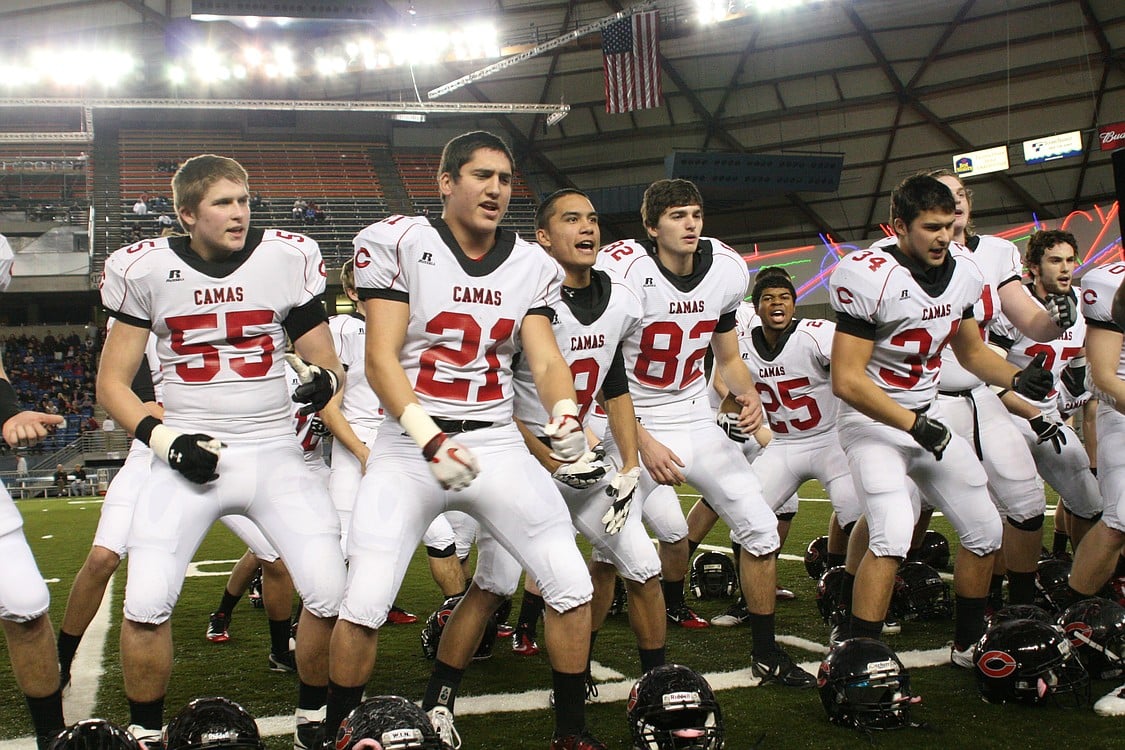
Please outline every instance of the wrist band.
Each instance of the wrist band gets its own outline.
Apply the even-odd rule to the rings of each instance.
[[[4,379],[0,379],[0,425],[4,424],[12,417],[25,410],[20,405],[14,388],[8,380]]]
[[[160,420],[150,415],[143,418],[137,425],[134,431],[134,436],[144,444],[149,445],[152,433],[155,428],[163,423]]]

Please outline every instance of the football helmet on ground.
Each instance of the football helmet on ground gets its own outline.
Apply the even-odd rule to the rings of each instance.
[[[722,714],[711,687],[700,674],[685,666],[674,664],[667,664],[648,671],[633,687],[627,703],[627,717],[630,729],[633,750],[721,750],[724,746],[724,734]]]
[[[140,746],[135,738],[122,728],[104,719],[91,718],[78,722],[63,730],[50,741],[49,750],[140,750]]]
[[[976,645],[973,656],[977,687],[983,699],[991,703],[1017,702],[1034,705],[1052,701],[1064,707],[1083,707],[1090,701],[1090,681],[1087,671],[1059,627],[1034,620],[1018,619],[999,623],[988,630]]]
[[[335,750],[445,750],[448,746],[442,742],[429,717],[419,706],[404,698],[397,696],[378,696],[365,700],[346,717],[337,732]]]
[[[728,555],[715,551],[706,551],[697,555],[692,563],[690,573],[690,588],[696,599],[730,598],[739,588],[734,563]]]
[[[828,541],[828,536],[819,536],[810,542],[806,550],[804,557],[804,565],[808,575],[814,580],[818,580],[827,569]]]
[[[1095,597],[1082,600],[1070,606],[1059,615],[1056,623],[1063,629],[1091,676],[1097,679],[1113,679],[1125,674],[1125,607],[1106,599]]]
[[[867,638],[852,638],[842,642],[831,649],[818,670],[817,684],[822,703],[830,721],[838,725],[863,730],[892,729],[910,726],[910,706],[921,701],[911,695],[909,673],[892,649],[883,642]]]
[[[164,732],[164,745],[167,750],[265,750],[255,719],[237,703],[222,697],[207,697],[192,700],[169,722]]]

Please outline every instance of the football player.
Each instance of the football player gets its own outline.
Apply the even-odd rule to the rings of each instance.
[[[642,305],[631,289],[612,281],[604,271],[592,269],[600,247],[598,216],[586,195],[574,189],[563,189],[546,198],[537,211],[537,241],[565,270],[561,303],[555,309],[553,331],[576,385],[580,420],[585,418],[597,398],[604,406],[610,429],[622,457],[622,464],[615,473],[591,451],[574,463],[563,463],[552,457],[545,428],[549,418],[538,401],[530,368],[521,360],[514,373],[515,413],[530,451],[557,481],[575,527],[593,544],[596,555],[590,566],[595,589],[590,650],[613,602],[615,574],[621,574],[629,593],[630,624],[637,639],[642,674],[665,663],[665,608],[659,580],[660,560],[637,513],[628,513],[641,471],[637,460],[636,423],[621,351],[624,338],[636,335]],[[517,588],[521,569],[518,562],[500,548],[495,538],[482,528],[474,583],[498,605]],[[463,638],[448,639],[451,630],[471,626],[459,613],[447,623],[438,653],[439,661],[464,668],[472,658],[474,645]],[[453,654],[450,643],[473,646]]]
[[[354,510],[348,544],[348,584],[332,646],[332,668],[327,721],[331,732],[360,701],[375,662],[378,635],[419,539],[436,515],[451,508],[472,514],[535,577],[548,607],[545,617],[556,701],[556,728],[552,749],[593,750],[605,747],[585,731],[585,670],[589,646],[592,583],[573,537],[569,514],[555,483],[528,452],[512,419],[512,360],[518,349],[530,368],[541,400],[551,415],[544,429],[557,460],[571,463],[587,451],[571,375],[549,325],[560,296],[561,270],[541,249],[499,228],[511,195],[514,161],[506,144],[491,133],[478,131],[453,138],[443,150],[437,182],[443,201],[442,218],[394,216],[365,228],[355,238],[356,285],[368,319],[380,322],[367,328],[366,374],[389,420],[376,437]],[[462,671],[439,660],[434,670],[441,689],[425,701],[444,741],[455,744],[451,705]],[[483,624],[492,613],[492,599],[474,583],[453,613]],[[480,632],[468,636],[476,646]]]
[[[329,324],[335,346],[346,374],[346,389],[335,397],[321,413],[326,425],[333,435],[331,474],[329,489],[340,517],[343,548],[346,554],[348,529],[357,491],[368,461],[370,445],[384,420],[383,409],[366,379],[364,364],[364,349],[366,337],[366,321],[355,288],[353,261],[349,259],[342,267],[340,277],[344,292],[357,306],[353,313],[330,316]],[[456,555],[454,531],[443,515],[435,519],[423,537],[432,576],[442,592],[443,599],[462,593],[465,588],[460,565]],[[394,624],[408,624],[418,619],[393,606],[388,615],[388,622]]]
[[[1039,399],[1051,389],[1052,376],[1034,363],[1021,372],[986,347],[973,320],[973,305],[980,301],[985,279],[970,254],[951,254],[956,202],[948,187],[929,175],[907,178],[893,191],[891,218],[896,237],[895,246],[855,251],[842,258],[830,278],[831,303],[837,314],[831,375],[833,390],[846,404],[839,413],[839,435],[869,527],[869,545],[856,574],[850,636],[879,638],[890,600],[896,570],[908,551],[920,508],[908,490],[908,475],[958,531],[962,545],[954,568],[957,611],[952,658],[959,666],[971,667],[971,647],[983,632],[986,601],[994,557],[1002,538],[1002,524],[986,490],[987,477],[969,442],[946,427],[944,405],[935,399],[942,370],[941,351],[952,345],[961,364],[976,377]]]
[[[942,351],[941,379],[937,398],[949,428],[970,441],[986,472],[990,496],[1005,519],[1003,553],[997,560],[989,586],[996,604],[1006,569],[1011,604],[1028,604],[1032,602],[1046,506],[1043,488],[1037,480],[1031,452],[1025,449],[1013,420],[995,393],[957,360],[951,348]],[[1055,339],[1076,320],[1075,301],[1066,295],[1051,295],[1046,306],[1036,304],[1020,286],[1022,263],[1017,249],[1011,242],[992,235],[976,235],[971,226],[971,193],[956,174],[945,168],[929,172],[952,192],[956,201],[952,241],[968,253],[985,278],[981,297],[974,306],[974,318],[981,333],[1002,312],[1013,327],[1034,340],[1046,342]],[[874,244],[878,247],[892,247],[897,239],[889,238]]]
[[[991,327],[989,340],[1007,351],[1007,360],[1017,366],[1024,366],[1040,353],[1046,354],[1045,367],[1051,371],[1059,386],[1042,401],[1033,403],[1015,393],[1005,393],[1001,399],[1012,414],[1023,419],[1014,420],[1029,447],[1039,473],[1059,494],[1064,514],[1064,524],[1075,548],[1102,512],[1102,502],[1095,477],[1090,471],[1089,459],[1075,431],[1064,423],[1064,417],[1059,411],[1059,397],[1065,381],[1068,391],[1085,391],[1085,322],[1081,317],[1057,338],[1047,343],[1036,342],[1006,323],[1006,318],[1002,318]],[[1077,241],[1071,233],[1057,230],[1036,231],[1028,240],[1025,262],[1032,280],[1024,286],[1034,300],[1045,307],[1050,296],[1072,295],[1072,275],[1077,263]]]
[[[129,566],[121,641],[123,670],[133,732],[144,743],[158,743],[172,658],[170,618],[192,556],[214,519],[231,512],[249,516],[283,557],[304,603],[297,649],[300,684],[298,708],[315,710],[324,704],[327,691],[327,648],[346,579],[337,519],[324,484],[307,469],[290,420],[291,401],[285,381],[282,354],[287,333],[297,354],[290,360],[302,381],[294,397],[318,411],[335,393],[344,377],[333,347],[323,303],[325,276],[318,246],[306,236],[250,227],[248,176],[240,164],[228,158],[207,154],[187,160],[172,179],[175,208],[189,235],[144,241],[118,250],[107,259],[101,291],[104,306],[116,320],[107,337],[97,381],[98,398],[116,422],[153,450],[151,472],[139,495],[128,542]],[[155,333],[163,380],[165,422],[151,415],[130,388],[150,331]]]
[[[709,348],[715,353],[715,365],[741,409],[740,424],[748,431],[756,431],[762,420],[761,405],[748,369],[742,364],[735,329],[735,314],[750,281],[745,262],[736,251],[717,240],[703,236],[703,201],[697,187],[688,180],[659,180],[647,188],[640,210],[649,241],[622,240],[604,247],[599,256],[599,265],[631,289],[644,303],[640,335],[627,338],[622,351],[639,425],[640,450],[647,471],[641,478],[644,519],[660,541],[666,604],[672,612],[681,605],[688,562],[687,523],[672,485],[688,481],[706,497],[742,546],[740,561],[741,585],[749,609],[753,643],[752,670],[762,681],[803,688],[814,684],[814,678],[795,664],[775,640],[777,519],[762,498],[760,486],[738,448],[716,423],[708,397],[702,362]],[[612,433],[605,438],[607,453],[618,452]]]
[[[5,572],[0,578],[0,623],[7,643],[14,677],[27,702],[35,732],[39,750],[46,750],[52,738],[64,728],[62,695],[54,637],[48,613],[49,593],[23,533],[22,517],[7,490],[0,486],[0,552],[5,562]],[[0,424],[4,441],[12,448],[31,446],[39,442],[65,421],[63,417],[21,409],[16,394],[0,362]],[[0,234],[0,246],[7,242]]]

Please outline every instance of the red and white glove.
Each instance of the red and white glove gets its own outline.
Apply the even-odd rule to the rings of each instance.
[[[588,449],[585,433],[578,417],[578,405],[572,399],[562,399],[553,406],[551,418],[544,428],[544,434],[549,438],[552,451],[551,457],[564,463],[571,463],[582,457]]]
[[[443,488],[457,491],[468,487],[480,472],[479,464],[470,450],[440,430],[431,417],[416,403],[410,403],[404,409],[399,418],[400,424],[419,446],[431,472]]]

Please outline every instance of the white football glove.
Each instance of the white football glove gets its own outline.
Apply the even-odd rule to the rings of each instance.
[[[557,481],[577,489],[581,489],[591,486],[601,480],[606,475],[608,468],[606,464],[598,459],[594,452],[588,451],[575,462],[562,464],[552,475]]]
[[[617,534],[624,526],[627,520],[630,506],[638,485],[640,474],[640,467],[635,467],[627,472],[619,472],[611,481],[605,493],[614,501],[601,519],[607,533],[611,535]]]
[[[458,491],[468,487],[480,472],[479,464],[470,450],[458,443],[443,432],[441,432],[429,441],[423,451],[423,455],[431,472],[444,489]]]
[[[572,399],[562,399],[552,408],[552,418],[544,427],[544,434],[549,438],[552,451],[550,455],[556,460],[566,463],[574,462],[583,456],[588,450],[585,433],[578,417],[578,406]]]
[[[717,415],[716,420],[717,424],[721,427],[729,439],[739,443],[744,443],[748,441],[750,437],[739,424],[739,414],[730,412],[726,412],[720,411]]]

